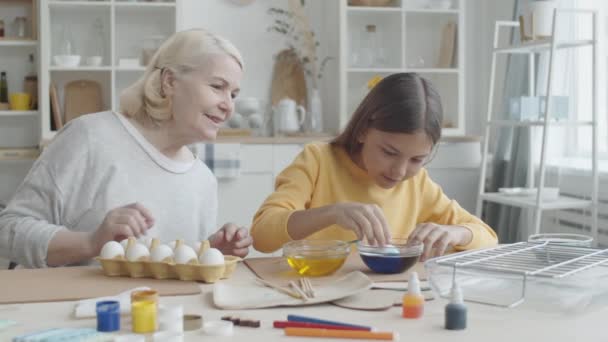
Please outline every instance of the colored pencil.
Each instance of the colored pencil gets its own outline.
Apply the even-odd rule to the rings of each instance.
[[[324,324],[303,322],[277,321],[273,321],[273,328],[286,328],[290,327],[309,328],[327,329],[340,330],[351,330],[370,331],[369,328],[363,328],[344,326]]]
[[[366,326],[358,325],[339,322],[319,319],[315,318],[297,315],[288,315],[287,319],[288,321],[297,322],[315,323],[320,324],[324,324],[341,326],[358,328],[362,328],[369,331],[373,328]]]
[[[292,328],[284,328],[285,336],[317,337],[330,338],[339,338],[362,339],[385,340],[398,340],[398,334],[390,332],[376,332],[356,330],[338,330],[326,329],[304,328]]]

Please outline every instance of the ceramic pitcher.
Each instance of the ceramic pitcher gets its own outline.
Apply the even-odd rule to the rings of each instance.
[[[301,126],[304,122],[306,117],[306,112],[304,107],[296,104],[294,100],[288,98],[284,98],[272,108],[276,130],[281,133],[291,133],[300,131]]]

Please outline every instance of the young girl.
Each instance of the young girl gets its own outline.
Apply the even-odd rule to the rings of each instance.
[[[251,232],[255,249],[264,252],[275,251],[288,241],[302,239],[334,239],[347,241],[365,238],[370,243],[387,244],[391,238],[405,238],[422,241],[425,247],[421,259],[442,255],[451,247],[460,250],[490,246],[497,243],[496,234],[490,227],[445,196],[440,187],[431,180],[423,167],[431,158],[434,148],[441,136],[442,109],[439,94],[430,82],[414,73],[399,73],[385,78],[372,89],[357,109],[343,133],[329,143],[308,144],[294,161],[277,178],[275,192],[269,196],[255,215]]]
[[[106,242],[133,236],[157,237],[165,242],[180,238],[192,243],[208,238],[212,246],[220,249],[226,254],[245,256],[252,241],[247,229],[228,223],[217,230],[217,182],[210,170],[188,149],[189,144],[214,140],[220,124],[231,116],[242,78],[243,62],[240,53],[230,42],[204,30],[189,30],[176,33],[163,43],[150,62],[143,76],[121,94],[121,112],[108,111],[83,116],[71,121],[63,128],[36,162],[6,209],[0,213],[0,255],[25,267],[44,267],[86,263],[98,254]]]

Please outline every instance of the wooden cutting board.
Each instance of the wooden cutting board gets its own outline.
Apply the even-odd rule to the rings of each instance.
[[[37,269],[0,270],[0,304],[39,302],[67,301],[106,296],[113,296],[125,291],[136,287],[147,286],[158,291],[161,296],[184,295],[198,294],[201,292],[198,283],[178,280],[161,280],[146,278],[108,277],[103,274],[100,267],[89,266],[81,267],[68,267]]]
[[[102,110],[102,98],[101,87],[99,83],[91,80],[76,80],[66,84],[64,91],[64,103],[65,111],[64,124],[75,118],[84,114],[95,113]]]
[[[332,282],[354,271],[360,271],[366,275],[374,282],[404,282],[408,280],[411,271],[417,271],[420,280],[426,280],[426,274],[423,263],[418,263],[408,271],[398,274],[378,274],[373,272],[364,264],[359,255],[355,253],[351,253],[342,267],[332,275],[321,277],[314,277],[316,283]],[[289,280],[301,278],[301,276],[288,265],[285,258],[281,257],[272,257],[270,258],[250,258],[244,259],[244,263],[260,278],[279,284],[288,283]]]
[[[273,106],[284,98],[288,98],[292,99],[298,104],[306,108],[308,107],[307,102],[307,89],[304,69],[296,53],[293,50],[289,49],[280,52],[277,56],[273,71],[273,77],[271,87],[271,102]]]

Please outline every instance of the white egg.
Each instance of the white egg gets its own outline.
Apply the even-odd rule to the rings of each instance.
[[[113,259],[117,257],[124,257],[125,254],[123,246],[119,243],[115,241],[108,241],[108,242],[104,244],[100,253],[100,257],[103,259]]]
[[[220,265],[224,264],[224,257],[223,255],[218,249],[214,248],[209,248],[202,254],[201,255],[199,259],[200,264],[205,265]]]
[[[129,248],[127,250],[126,254],[127,260],[132,261],[138,261],[142,259],[142,258],[146,258],[150,255],[149,251],[147,247],[140,243],[135,243]]]
[[[122,239],[124,240],[120,241],[121,246],[122,246],[124,251],[126,251],[128,246],[128,240],[129,242],[128,238],[126,239]]]
[[[174,257],[173,256],[173,251],[169,246],[161,244],[162,245],[159,245],[151,251],[150,256],[151,261],[156,262],[161,262],[166,261],[166,259]]]
[[[387,245],[379,248],[378,247],[378,252],[385,255],[399,255],[400,253],[400,249],[391,245]]]
[[[198,261],[197,260],[197,256],[192,247],[186,245],[182,245],[180,246],[174,250],[174,259],[177,264],[186,264],[194,262]]]
[[[138,242],[142,244],[148,248],[149,249],[151,249],[151,246],[153,238],[151,237],[146,236],[139,238]]]

